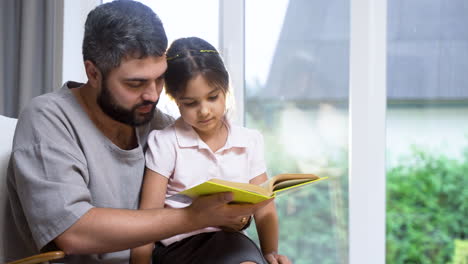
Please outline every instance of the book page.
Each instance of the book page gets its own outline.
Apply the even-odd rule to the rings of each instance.
[[[329,177],[324,177],[314,180],[303,181],[302,183],[298,183],[294,185],[290,185],[290,186],[279,189],[274,192],[276,194],[274,195],[279,195],[295,191],[311,184],[313,184],[326,179]]]
[[[284,182],[291,180],[304,180],[308,181],[320,179],[321,178],[316,175],[312,174],[302,174],[299,173],[295,174],[279,174],[273,177],[263,184],[265,188],[271,192],[278,189],[278,187],[275,188],[279,183]],[[294,181],[290,183],[284,183],[286,188],[291,186],[294,185]],[[305,181],[303,181],[296,183],[299,184]]]
[[[278,191],[282,189],[283,189],[303,183],[311,181],[313,181],[313,179],[293,179],[289,180],[284,180],[276,183],[273,187],[273,191]]]

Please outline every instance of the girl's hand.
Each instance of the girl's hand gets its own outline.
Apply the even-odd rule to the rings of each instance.
[[[276,252],[271,252],[273,253],[269,253],[265,255],[264,256],[266,260],[267,260],[269,264],[290,264],[292,263],[286,256],[277,254]]]

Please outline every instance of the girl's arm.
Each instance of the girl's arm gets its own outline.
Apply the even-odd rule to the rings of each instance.
[[[259,237],[262,252],[265,257],[269,263],[290,263],[289,259],[285,256],[277,254],[278,250],[278,218],[275,206],[275,203],[271,203],[258,210],[254,215],[257,230]],[[266,181],[268,176],[264,173],[250,180],[250,183],[253,184],[259,185]]]
[[[140,209],[148,209],[163,208],[164,206],[166,192],[167,188],[168,178],[163,176],[158,173],[146,168],[143,182],[140,203]],[[131,264],[137,264],[144,263],[146,264],[151,263],[152,252],[154,248],[154,242],[146,245],[132,249],[131,252]]]
[[[266,255],[272,252],[277,252],[278,248],[278,220],[275,205],[274,203],[271,203],[266,206],[258,210],[254,215],[256,226],[260,241],[262,251],[264,255]],[[264,173],[250,180],[251,184],[259,185],[266,181],[268,176]]]

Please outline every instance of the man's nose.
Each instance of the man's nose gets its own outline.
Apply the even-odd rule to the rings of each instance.
[[[148,85],[143,92],[142,98],[144,101],[148,101],[155,102],[159,99],[160,93],[161,92],[158,88],[156,83],[152,83]]]

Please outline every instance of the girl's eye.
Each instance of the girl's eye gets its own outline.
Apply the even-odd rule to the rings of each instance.
[[[215,101],[218,97],[218,95],[214,95],[216,96],[212,96],[208,98],[210,101]]]
[[[193,101],[195,102],[186,103],[182,103],[185,105],[183,106],[192,107],[197,105],[197,102]]]

